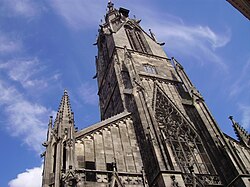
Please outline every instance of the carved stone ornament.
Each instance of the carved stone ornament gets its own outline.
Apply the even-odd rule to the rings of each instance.
[[[67,146],[69,147],[73,147],[73,143],[74,143],[73,139],[68,139],[67,142]]]
[[[173,175],[170,177],[172,180],[172,182],[171,187],[180,187],[177,181],[176,180],[175,175]]]
[[[67,186],[72,186],[72,187],[76,186],[76,185],[80,180],[81,182],[81,179],[75,171],[71,170],[68,171],[68,172],[64,174],[63,172],[62,175],[62,182]]]
[[[200,137],[190,123],[171,101],[160,89],[161,88],[156,88],[155,103],[155,115],[161,132],[163,144],[171,148],[175,160],[179,166],[183,174],[188,174],[190,175],[185,175],[184,180],[186,184],[193,183],[193,179],[187,176],[194,174],[199,177],[199,181],[204,181],[201,183],[210,184],[221,184],[219,177],[211,174],[216,173],[203,144]],[[215,176],[217,180],[213,180]]]

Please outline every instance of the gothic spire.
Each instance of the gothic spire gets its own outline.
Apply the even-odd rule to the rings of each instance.
[[[64,90],[64,95],[62,97],[60,104],[55,121],[55,127],[55,128],[59,128],[57,127],[56,126],[59,124],[68,126],[73,123],[74,123],[73,114],[72,110],[71,109],[70,101],[69,100],[69,96],[67,90]]]
[[[250,147],[250,135],[243,127],[238,124],[240,123],[235,122],[235,119],[234,121],[233,116],[229,116],[229,118],[232,122],[234,130],[240,142],[244,144],[248,147]]]

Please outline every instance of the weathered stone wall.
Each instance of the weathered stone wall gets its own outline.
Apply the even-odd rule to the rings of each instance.
[[[90,175],[85,177],[85,182],[107,183],[111,181],[112,173],[114,169],[119,175],[121,181],[123,181],[126,186],[133,185],[142,185],[142,163],[140,153],[135,134],[131,117],[128,113],[124,114],[124,113],[113,117],[94,125],[94,127],[87,128],[82,131],[78,132],[76,139],[75,150],[76,170],[84,172]]]

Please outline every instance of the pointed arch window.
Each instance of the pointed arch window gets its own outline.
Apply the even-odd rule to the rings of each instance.
[[[192,172],[198,176],[205,176],[207,177],[212,176],[217,179],[211,182],[214,184],[219,184],[220,181],[212,163],[204,146],[200,137],[192,126],[178,110],[174,105],[160,89],[157,88],[155,99],[155,114],[161,133],[162,140],[165,147],[168,152],[170,151],[173,156],[172,161],[173,167],[178,165],[182,172],[184,176],[188,175]],[[188,184],[190,182],[186,181],[184,182]]]
[[[152,54],[152,52],[145,38],[145,37],[140,29],[131,24],[129,25],[125,25],[125,31],[127,35],[128,39],[133,50],[134,50],[145,53]]]

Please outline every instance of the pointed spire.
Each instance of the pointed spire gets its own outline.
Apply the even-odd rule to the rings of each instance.
[[[61,101],[57,114],[55,122],[58,124],[59,123],[67,124],[72,123],[73,123],[73,119],[71,107],[69,99],[69,96],[67,90],[64,90],[64,95],[62,97]]]
[[[238,124],[240,123],[235,122],[235,119],[234,121],[233,116],[229,116],[229,118],[232,122],[234,130],[240,142],[244,144],[248,147],[250,147],[250,135],[243,127]]]

